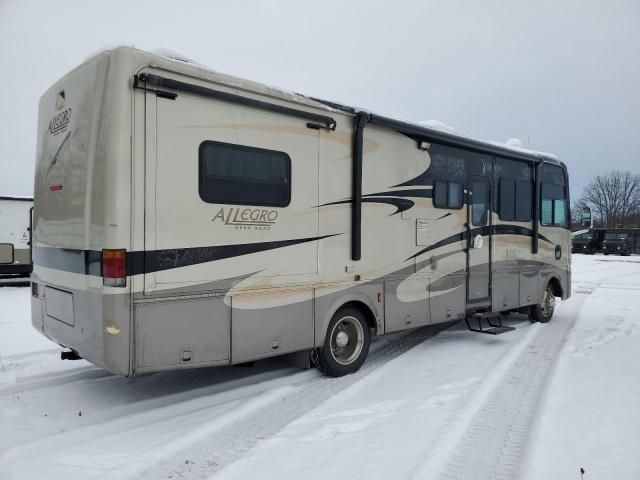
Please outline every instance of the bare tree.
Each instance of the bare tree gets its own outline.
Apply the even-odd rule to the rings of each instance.
[[[585,187],[582,197],[576,204],[580,203],[581,206],[587,205],[591,207],[596,220],[601,221],[604,227],[628,226],[633,222],[640,212],[640,175],[635,175],[628,171],[619,171],[615,170],[605,175],[598,175]]]

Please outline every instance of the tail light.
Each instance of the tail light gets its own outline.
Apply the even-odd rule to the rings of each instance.
[[[102,269],[103,285],[113,287],[126,287],[126,249],[102,249]]]

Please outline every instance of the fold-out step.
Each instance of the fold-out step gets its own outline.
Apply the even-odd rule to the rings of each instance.
[[[497,327],[493,327],[487,328],[480,330],[473,330],[472,328],[472,331],[477,331],[480,333],[495,335],[501,334],[510,331],[515,330],[515,328],[514,327],[504,326],[501,326]]]
[[[496,335],[515,330],[515,327],[504,326],[502,323],[501,317],[499,313],[491,312],[485,312],[481,313],[478,313],[466,316],[465,321],[469,330],[474,332]],[[485,321],[486,325],[482,326]]]

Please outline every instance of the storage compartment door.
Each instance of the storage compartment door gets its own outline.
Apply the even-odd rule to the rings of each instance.
[[[229,362],[230,329],[231,309],[226,305],[223,297],[211,297],[207,298],[141,303],[135,305],[136,327],[136,370],[147,371],[188,367],[225,364]]]

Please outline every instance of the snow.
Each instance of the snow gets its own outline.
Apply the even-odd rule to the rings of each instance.
[[[51,350],[57,347],[52,342],[36,332],[31,325],[30,308],[30,288],[0,287],[0,361],[4,358],[34,352]]]
[[[457,325],[443,331],[428,327],[382,337],[373,344],[369,358],[359,373],[337,379],[324,378],[317,371],[292,368],[285,358],[257,362],[253,368],[222,368],[160,373],[130,379],[115,377],[85,361],[61,362],[59,348],[30,327],[29,288],[0,288],[0,479],[84,478],[209,478],[214,479],[329,478],[348,473],[349,478],[490,478],[555,479],[580,478],[579,468],[587,470],[584,478],[639,478],[640,466],[637,450],[640,434],[640,379],[637,374],[640,327],[640,257],[573,256],[573,297],[559,305],[551,324],[532,324],[522,315],[510,315],[503,320],[517,330],[498,336],[474,334]]]
[[[452,134],[457,134],[454,128],[441,121],[437,120],[426,120],[418,122],[419,125]]]
[[[546,394],[539,419],[530,441],[531,449],[524,468],[527,479],[551,478],[576,478],[581,467],[586,470],[585,478],[611,478],[628,479],[640,477],[640,456],[638,450],[640,443],[640,377],[638,373],[638,361],[640,357],[640,258],[578,257],[582,261],[573,273],[580,280],[574,287],[575,294],[582,298],[579,320],[572,331],[558,360],[558,364]]]

